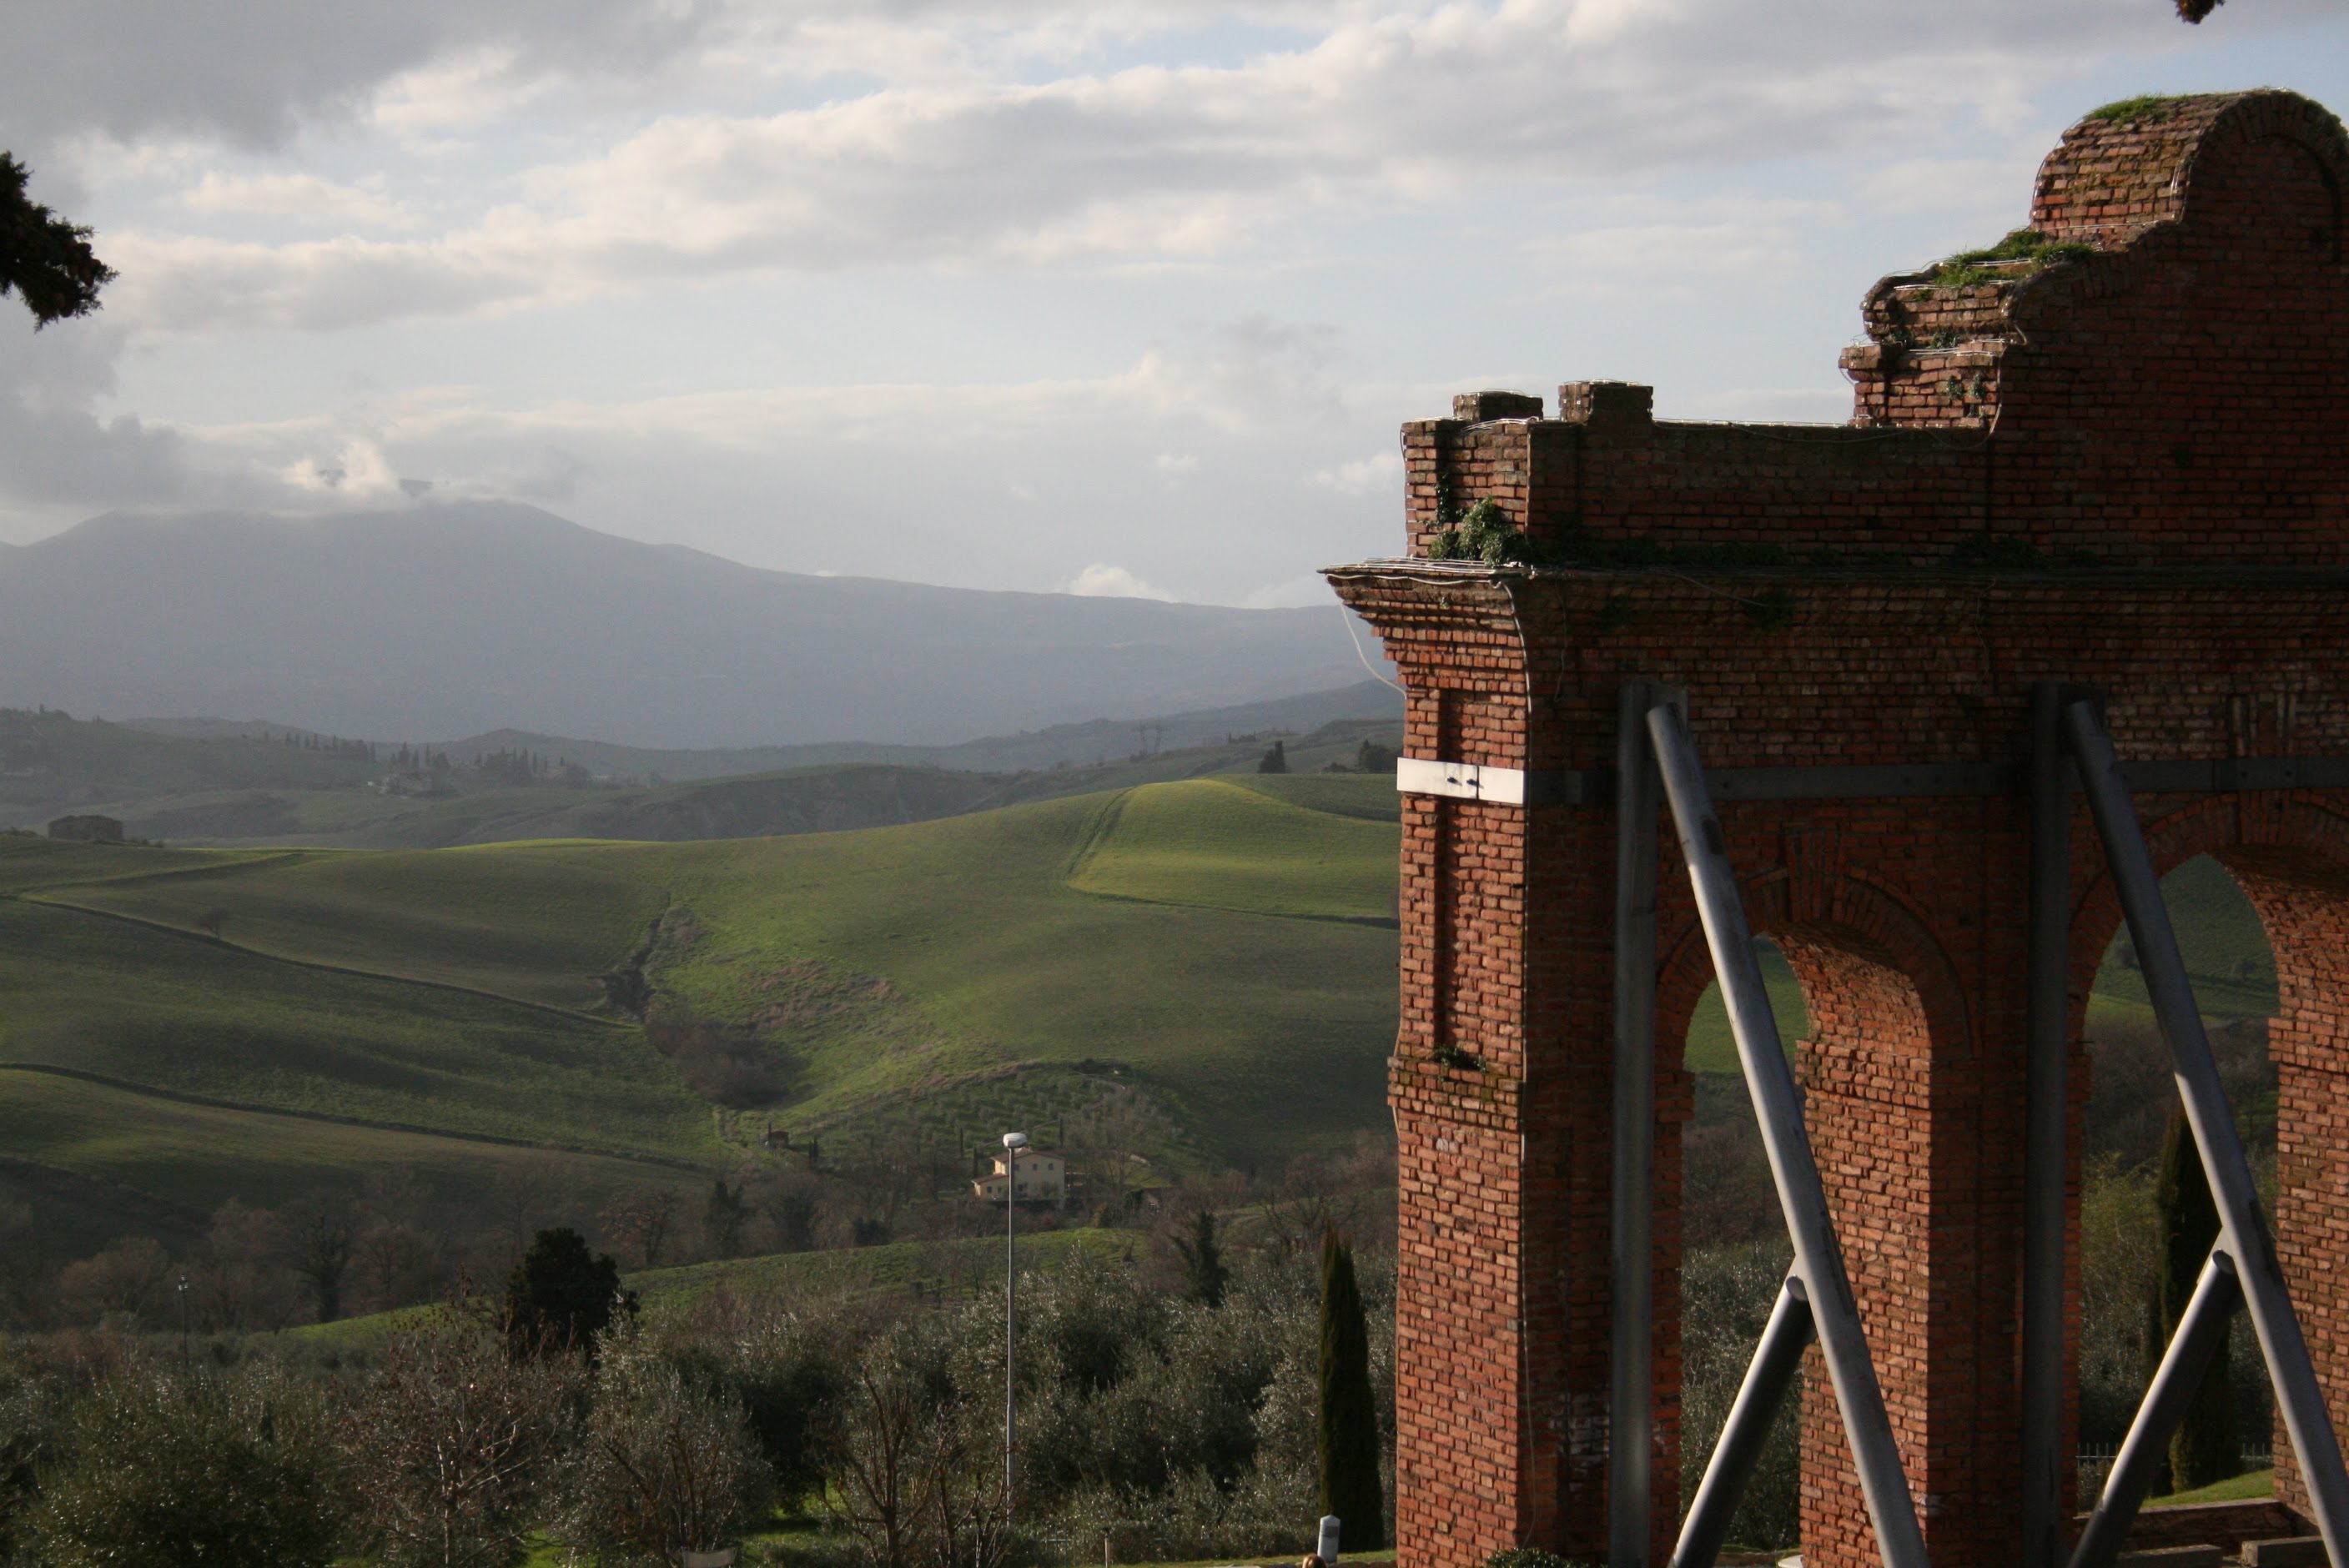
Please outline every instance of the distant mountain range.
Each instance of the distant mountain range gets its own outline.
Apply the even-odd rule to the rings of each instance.
[[[457,502],[305,519],[222,513],[160,517],[110,514],[0,555],[0,707],[59,706],[79,716],[260,714],[285,724],[383,739],[473,735],[500,728],[593,738],[628,748],[778,748],[842,741],[928,747],[1090,720],[1217,708],[1360,684],[1364,673],[1339,607],[1255,611],[1123,599],[957,590],[868,578],[823,578],[755,569],[691,550],[626,542],[523,505]]]
[[[988,772],[1008,772],[1084,766],[1226,742],[1242,737],[1304,734],[1344,719],[1401,719],[1403,705],[1397,690],[1367,678],[1339,688],[1142,720],[1102,718],[942,746],[895,745],[860,740],[786,746],[657,749],[507,727],[451,740],[412,741],[412,738],[366,737],[388,747],[406,738],[465,767],[496,752],[530,752],[554,760],[576,762],[598,776],[643,781],[683,781],[834,765],[879,763]],[[328,738],[319,732],[267,719],[229,720],[212,717],[143,717],[120,721],[128,728],[192,740]]]

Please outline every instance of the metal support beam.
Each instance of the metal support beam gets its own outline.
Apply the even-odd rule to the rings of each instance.
[[[1655,1021],[1659,791],[1646,724],[1647,709],[1672,695],[1641,682],[1624,686],[1619,704],[1613,1056],[1609,1512],[1609,1568],[1647,1568],[1651,1529]]]
[[[2164,1453],[2208,1373],[2240,1296],[2230,1259],[2216,1250],[2209,1255],[2108,1476],[2102,1495],[2070,1561],[2072,1568],[2110,1568],[2121,1551],[2136,1516],[2155,1479]]]
[[[1790,1278],[1784,1283],[1681,1532],[1669,1568],[1713,1568],[1759,1459],[1770,1428],[1800,1365],[1802,1354],[1814,1336],[1814,1325],[1800,1280]]]
[[[2106,855],[2158,1023],[2170,1049],[2174,1075],[2222,1226],[2219,1249],[2229,1255],[2268,1369],[2286,1432],[2301,1468],[2317,1525],[2332,1563],[2349,1563],[2349,1478],[2315,1376],[2194,998],[2150,856],[2113,746],[2093,705],[2075,701],[2065,707],[2064,729]]]
[[[2069,1021],[2071,794],[2061,721],[2067,688],[2043,683],[2033,690],[2030,778],[2029,924],[2026,1056],[2026,1119],[2021,1390],[2021,1568],[2056,1568],[2064,1559],[2064,1468],[2071,1461],[2064,1439],[2066,1219],[2069,1114]]]
[[[1889,1568],[1927,1568],[1921,1533],[1804,1125],[1801,1105],[1764,985],[1753,938],[1700,761],[1681,717],[1667,707],[1650,710],[1648,725],[1784,1215],[1835,1392],[1883,1563]]]

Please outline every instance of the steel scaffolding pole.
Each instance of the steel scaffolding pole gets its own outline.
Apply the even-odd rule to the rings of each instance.
[[[1636,681],[1622,687],[1619,706],[1614,991],[1609,1556],[1609,1568],[1647,1568],[1651,1531],[1653,1272],[1655,1105],[1654,1016],[1659,791],[1645,717],[1650,707],[1672,694]]]
[[[2222,1227],[2218,1250],[2230,1258],[2328,1557],[2334,1563],[2349,1563],[2349,1479],[2209,1043],[2159,887],[2157,873],[2111,741],[2093,704],[2076,700],[2065,707],[2064,729],[2107,858],[2157,1021],[2171,1052],[2174,1076]]]
[[[1699,758],[1681,716],[1667,707],[1651,707],[1648,726],[1780,1202],[1795,1256],[1794,1274],[1805,1288],[1882,1559],[1888,1568],[1928,1568],[1920,1530],[1804,1124],[1801,1105],[1761,975],[1756,951]]]
[[[2071,1559],[2071,1568],[2109,1568],[2121,1552],[2130,1527],[2155,1479],[2164,1453],[2207,1375],[2240,1295],[2230,1259],[2215,1250],[2206,1263],[2106,1482],[2103,1493]]]
[[[2070,1461],[2064,1440],[2066,1225],[2070,1100],[2069,1021],[2071,796],[2061,714],[2068,688],[2046,682],[2033,690],[2030,784],[2029,904],[2023,1274],[2021,1321],[2021,1517],[2023,1568],[2056,1568],[2064,1559],[2064,1468]]]
[[[1713,1568],[1759,1459],[1771,1425],[1798,1369],[1803,1353],[1814,1336],[1814,1327],[1800,1280],[1790,1278],[1784,1283],[1684,1522],[1669,1568]]]

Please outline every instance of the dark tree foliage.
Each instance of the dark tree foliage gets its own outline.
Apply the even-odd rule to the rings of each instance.
[[[1317,1442],[1319,1474],[1319,1507],[1341,1520],[1341,1545],[1346,1553],[1374,1552],[1384,1548],[1380,1433],[1371,1381],[1367,1326],[1350,1250],[1332,1230],[1324,1234],[1319,1372],[1319,1417]]]
[[[1190,1237],[1175,1237],[1174,1246],[1184,1263],[1190,1296],[1211,1308],[1221,1305],[1229,1275],[1216,1237],[1215,1212],[1203,1207],[1194,1217]]]
[[[712,1190],[706,1202],[703,1222],[706,1243],[719,1257],[732,1258],[741,1251],[741,1233],[749,1214],[749,1206],[739,1185],[730,1188],[721,1177],[713,1181]]]
[[[634,1314],[634,1295],[622,1292],[616,1262],[608,1254],[593,1253],[579,1233],[564,1227],[541,1231],[509,1278],[505,1299],[505,1330],[510,1349],[523,1358],[554,1353],[577,1353],[594,1360],[596,1340],[611,1325],[616,1313]]]
[[[2178,12],[2182,19],[2192,24],[2199,24],[2225,0],[2177,0]]]
[[[2220,1221],[2190,1131],[2182,1114],[2173,1110],[2165,1140],[2155,1194],[2162,1251],[2158,1284],[2159,1342],[2148,1349],[2156,1357],[2176,1329],[2202,1267],[2220,1234]],[[2176,1491],[2200,1488],[2240,1472],[2229,1367],[2229,1331],[2222,1331],[2211,1365],[2170,1445],[2171,1484]]]
[[[203,1568],[209,1564],[325,1568],[334,1558],[344,1505],[336,1473],[336,1456],[318,1393],[276,1377],[180,1374],[133,1366],[101,1383],[82,1401],[32,1520],[29,1561],[55,1568],[101,1568],[113,1563],[150,1568]]]
[[[36,329],[53,321],[82,315],[98,307],[99,289],[117,275],[96,256],[88,242],[89,228],[70,223],[27,196],[28,169],[7,153],[0,151],[0,298],[15,291],[33,313]]]
[[[1257,770],[1261,774],[1284,774],[1289,771],[1284,740],[1276,739],[1259,760]]]
[[[355,1233],[351,1214],[330,1205],[305,1203],[288,1212],[285,1243],[286,1263],[309,1286],[318,1323],[331,1323],[342,1316],[342,1287],[351,1259]]]

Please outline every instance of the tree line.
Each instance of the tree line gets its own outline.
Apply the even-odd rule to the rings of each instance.
[[[119,1330],[17,1337],[0,1347],[0,1534],[12,1563],[194,1562],[317,1568],[354,1553],[385,1567],[512,1564],[550,1538],[572,1563],[678,1563],[684,1553],[741,1546],[744,1560],[823,1568],[999,1568],[1305,1551],[1322,1511],[1342,1511],[1350,1550],[1374,1549],[1388,1534],[1392,1418],[1391,1257],[1355,1252],[1331,1231],[1311,1248],[1203,1212],[1123,1253],[1083,1253],[1019,1281],[1018,1471],[1004,1492],[1002,1283],[975,1299],[925,1305],[718,1288],[668,1310],[641,1309],[620,1285],[617,1264],[565,1228],[539,1233],[495,1295],[452,1301],[362,1338],[327,1341],[246,1335],[193,1351]]]

